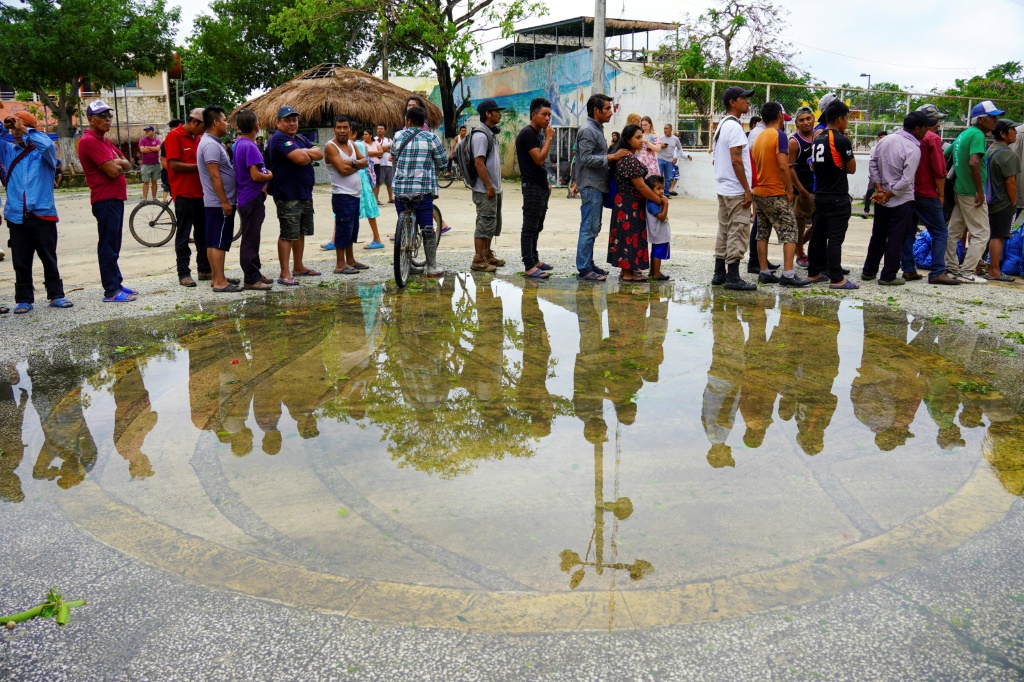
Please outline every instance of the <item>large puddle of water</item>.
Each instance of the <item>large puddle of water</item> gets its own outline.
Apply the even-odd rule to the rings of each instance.
[[[463,276],[403,292],[369,286],[84,328],[67,345],[6,368],[0,381],[0,506],[54,502],[86,532],[138,559],[218,588],[391,621],[523,630],[618,626],[648,626],[726,616],[811,599],[863,585],[947,551],[1000,519],[1024,488],[1024,417],[998,385],[1007,367],[1021,368],[1013,352],[960,327],[913,319],[900,310],[817,295],[787,304],[698,288],[608,289],[551,282],[539,287]]]

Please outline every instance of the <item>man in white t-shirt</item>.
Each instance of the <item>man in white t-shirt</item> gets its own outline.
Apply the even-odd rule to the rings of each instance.
[[[718,217],[719,225],[715,248],[715,273],[712,280],[713,285],[725,285],[726,289],[741,290],[754,290],[757,286],[740,279],[739,264],[747,248],[751,222],[750,207],[753,202],[751,187],[751,163],[747,137],[738,118],[749,111],[749,98],[755,91],[733,86],[723,93],[722,100],[727,114],[719,123],[713,142],[713,155],[719,208]]]
[[[659,138],[662,148],[658,155],[658,161],[660,173],[663,178],[665,187],[664,193],[669,196],[676,196],[675,192],[671,190],[671,184],[676,161],[681,148],[679,140],[673,133],[671,124],[666,124],[664,128],[664,135]]]
[[[379,149],[380,157],[373,160],[376,182],[373,190],[379,204],[379,192],[382,185],[386,187],[388,195],[388,203],[394,203],[393,191],[392,187],[393,183],[394,171],[391,152],[392,140],[386,136],[386,128],[382,125],[377,125],[375,141]]]

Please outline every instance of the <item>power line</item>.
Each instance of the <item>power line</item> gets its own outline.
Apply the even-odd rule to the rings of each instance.
[[[917,65],[899,64],[864,58],[854,56],[836,52],[818,47],[801,43],[794,41],[794,44],[807,48],[854,60],[902,68],[913,68],[929,70],[947,70],[968,71],[973,70],[977,67],[940,67],[921,65]]]

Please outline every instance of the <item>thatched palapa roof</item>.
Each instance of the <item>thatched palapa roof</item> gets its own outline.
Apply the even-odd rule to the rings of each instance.
[[[339,115],[346,115],[365,124],[382,124],[391,130],[404,127],[407,98],[415,94],[365,72],[326,62],[308,70],[289,81],[254,99],[246,102],[231,113],[229,118],[233,123],[235,114],[241,109],[248,108],[255,112],[262,128],[276,128],[277,112],[282,106],[292,106],[299,114],[301,127],[333,127],[333,118]],[[427,101],[427,120],[431,127],[440,126],[443,113],[437,106]]]

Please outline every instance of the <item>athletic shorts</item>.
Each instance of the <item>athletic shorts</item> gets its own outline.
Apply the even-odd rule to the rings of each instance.
[[[275,198],[274,200],[280,226],[280,240],[294,241],[306,236],[312,236],[314,232],[314,212],[312,199],[296,200],[282,200]]]
[[[1016,211],[1015,206],[1011,205],[1004,209],[996,212],[989,211],[990,238],[999,239],[1009,239],[1011,235],[1013,219]]]
[[[757,219],[757,233],[756,237],[758,241],[768,241],[773,227],[782,243],[796,243],[799,238],[798,231],[793,211],[785,195],[769,197],[754,195]]]
[[[796,218],[801,218],[809,221],[812,219],[815,207],[813,194],[809,194],[806,200],[798,194],[795,202],[793,206],[793,211]]]
[[[382,186],[391,187],[393,183],[394,173],[394,167],[392,166],[375,165],[374,169],[376,174],[377,182],[376,180],[377,187]]]
[[[670,243],[651,244],[651,258],[664,261],[670,259]]]
[[[229,216],[224,216],[222,207],[205,207],[206,235],[206,247],[219,249],[226,252],[230,250],[234,231],[234,223],[237,209]]]
[[[162,167],[158,164],[143,164],[140,168],[140,178],[142,182],[154,181],[160,179]]]

